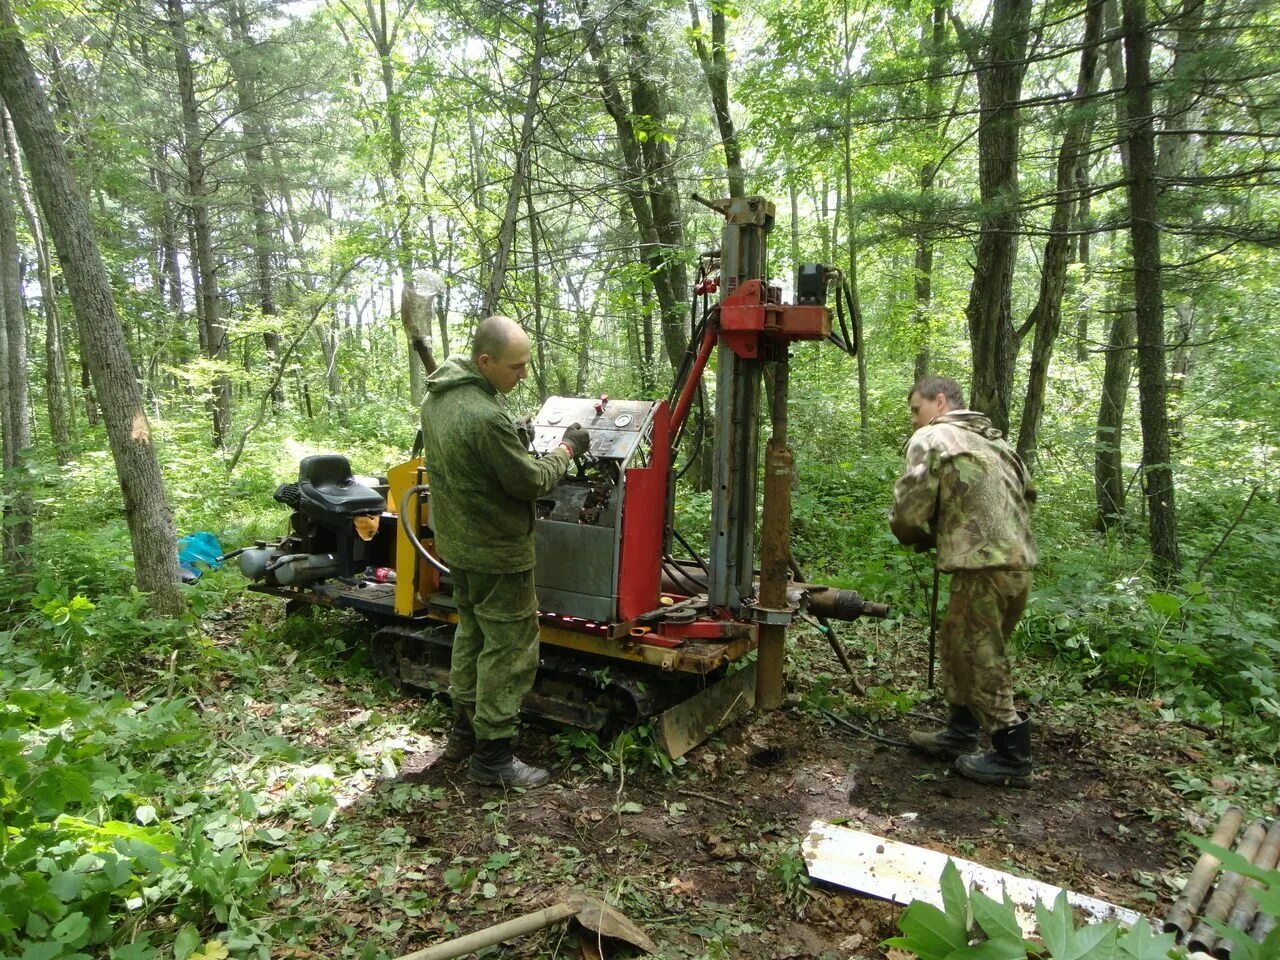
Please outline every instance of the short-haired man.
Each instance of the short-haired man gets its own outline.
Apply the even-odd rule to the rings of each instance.
[[[526,377],[530,356],[530,339],[512,319],[495,315],[482,321],[476,330],[470,359],[451,357],[428,378],[422,412],[424,463],[430,489],[431,519],[439,557],[449,566],[459,618],[452,649],[450,691],[456,717],[445,751],[445,759],[460,760],[470,755],[470,779],[484,785],[535,787],[547,781],[548,773],[514,757],[518,713],[523,696],[532,688],[538,664],[538,612],[533,578],[535,501],[548,493],[590,446],[589,434],[576,423],[566,429],[560,446],[539,460],[531,457],[503,398]]]
[[[932,755],[955,759],[956,770],[967,778],[991,785],[1031,786],[1030,721],[1014,709],[1012,682],[1005,646],[1025,607],[1037,554],[1029,523],[1035,492],[1025,465],[984,414],[965,409],[959,384],[946,377],[925,377],[915,384],[908,398],[915,431],[907,445],[905,470],[895,485],[891,527],[900,542],[922,551],[935,546],[938,569],[951,574],[950,599],[938,633],[942,685],[950,710],[946,729],[934,732],[912,731],[911,746]],[[993,749],[978,753],[981,731],[990,734]]]

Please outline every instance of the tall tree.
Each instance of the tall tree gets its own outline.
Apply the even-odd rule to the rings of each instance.
[[[998,429],[1008,432],[1013,369],[1018,347],[1012,322],[1012,285],[1020,223],[1018,166],[1020,134],[1019,102],[1025,70],[1031,0],[993,0],[990,33],[978,39],[956,19],[954,21],[976,69],[980,108],[978,132],[978,166],[981,218],[974,270],[966,313],[969,328],[972,357],[971,405],[989,416]]]
[[[1089,100],[1096,86],[1099,41],[1102,32],[1104,0],[1089,0],[1086,12],[1077,81],[1056,161],[1052,215],[1042,261],[1039,294],[1023,328],[1017,333],[1020,341],[1030,329],[1034,331],[1026,391],[1017,443],[1019,455],[1033,468],[1037,452],[1037,441],[1045,397],[1049,366],[1061,327],[1063,297],[1066,286],[1071,237],[1069,233],[1078,199],[1076,191],[1080,166],[1086,162],[1093,112]]]
[[[1166,401],[1167,385],[1164,330],[1162,272],[1157,202],[1156,162],[1152,86],[1150,74],[1151,39],[1144,0],[1122,0],[1122,22],[1126,75],[1124,96],[1128,112],[1128,144],[1130,163],[1128,183],[1129,223],[1133,249],[1135,309],[1144,482],[1150,529],[1151,550],[1157,577],[1168,583],[1180,574],[1175,496]]]
[[[262,118],[255,74],[256,64],[251,54],[253,47],[244,0],[232,0],[229,16],[234,52],[229,61],[235,80],[238,112],[241,116],[244,134],[244,163],[253,223],[253,272],[259,310],[266,323],[274,324],[278,315],[272,261],[276,235],[266,187],[268,173],[264,147],[267,137],[266,125]],[[280,349],[280,334],[276,328],[264,329],[262,336],[269,365],[273,371]],[[283,388],[278,380],[271,398],[273,408],[278,411],[284,402]]]
[[[709,47],[698,9],[698,0],[689,0],[689,10],[692,27],[691,37],[709,90],[726,164],[726,178],[730,197],[741,197],[745,195],[745,177],[737,131],[731,114],[729,88],[729,62],[727,44],[726,8],[723,3],[713,0],[710,14],[711,34]]]
[[[538,101],[542,78],[543,64],[547,35],[547,17],[546,0],[540,0],[535,17],[535,43],[528,70],[529,81],[519,137],[516,147],[506,205],[498,237],[497,250],[480,311],[482,317],[495,314],[502,291],[515,234],[518,211],[524,192],[539,105]]]
[[[98,395],[103,399],[103,414],[121,488],[133,549],[137,587],[150,594],[153,607],[160,613],[176,613],[186,607],[179,584],[175,528],[165,493],[164,484],[122,326],[115,310],[110,282],[103,266],[84,200],[77,189],[63,144],[17,26],[9,0],[0,0],[0,96],[8,107],[23,151],[29,160],[33,181],[60,259],[80,329],[80,336]]]
[[[37,271],[41,297],[41,306],[45,319],[45,394],[47,417],[56,460],[61,465],[69,460],[70,430],[66,397],[63,380],[63,364],[61,342],[61,324],[48,247],[42,222],[24,178],[18,143],[6,110],[0,107],[0,120],[6,153],[12,174],[13,185],[37,256]]]
[[[167,4],[181,109],[183,134],[182,141],[187,176],[185,185],[192,239],[193,270],[198,272],[198,298],[200,307],[201,341],[206,357],[220,367],[227,361],[227,330],[220,313],[219,270],[214,253],[204,155],[205,138],[201,127],[196,97],[195,72],[187,35],[185,12],[181,0],[167,0]],[[229,376],[222,370],[215,372],[211,408],[213,444],[219,449],[225,446],[230,425],[232,392]]]
[[[27,547],[31,544],[33,506],[25,475],[28,450],[32,442],[30,419],[31,408],[27,356],[27,333],[21,257],[18,245],[15,202],[17,171],[9,161],[7,149],[0,158],[0,298],[6,331],[5,353],[8,369],[5,414],[7,421],[4,463],[11,496],[4,512],[4,556],[9,563],[21,566],[27,563]],[[4,116],[0,115],[0,136],[6,136]]]

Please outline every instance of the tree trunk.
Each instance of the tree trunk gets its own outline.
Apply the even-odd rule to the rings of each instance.
[[[187,174],[186,191],[195,241],[192,252],[200,274],[200,318],[203,328],[204,355],[218,365],[226,363],[226,329],[220,318],[217,267],[213,250],[201,132],[197,110],[193,64],[186,38],[185,15],[181,0],[167,0],[183,122],[183,148]],[[213,445],[220,450],[225,447],[231,412],[231,384],[226,372],[217,372],[214,377],[211,410]]]
[[[931,311],[934,252],[933,224],[925,221],[923,212],[928,209],[939,159],[925,162],[921,165],[918,178],[921,212],[921,222],[916,232],[913,293],[915,302],[913,319],[917,327],[918,346],[913,368],[913,383],[928,375],[930,369]],[[934,1],[922,44],[927,52],[928,74],[926,79],[925,112],[933,121],[933,133],[941,133],[942,77],[945,62],[943,50],[946,38],[946,5],[938,0]],[[941,147],[940,141],[932,146]]]
[[[1077,167],[1077,190],[1078,200],[1075,222],[1078,238],[1076,260],[1082,267],[1081,286],[1087,290],[1091,280],[1091,248],[1089,231],[1093,226],[1089,191],[1090,177],[1090,165],[1087,157]],[[1083,363],[1088,357],[1089,318],[1092,305],[1086,300],[1077,307],[1076,338],[1076,360]]]
[[[32,442],[30,423],[30,398],[27,356],[27,335],[23,286],[23,274],[18,246],[14,197],[17,171],[4,156],[0,156],[0,300],[5,331],[5,358],[7,365],[6,403],[4,407],[6,448],[4,452],[5,484],[10,496],[4,511],[3,536],[3,552],[6,563],[17,568],[25,568],[29,563],[28,548],[32,539],[32,516],[34,511],[28,480],[26,465],[27,454]]]
[[[1125,504],[1126,482],[1123,460],[1123,427],[1133,360],[1134,317],[1129,305],[1132,285],[1125,283],[1121,296],[1123,301],[1113,313],[1097,418],[1094,465],[1096,512],[1095,527],[1102,532],[1111,529],[1123,521]]]
[[[1156,164],[1150,70],[1150,35],[1142,0],[1122,0],[1122,21],[1126,74],[1124,97],[1128,107],[1130,171],[1128,189],[1130,226],[1134,263],[1135,308],[1141,421],[1143,437],[1143,464],[1152,553],[1157,579],[1166,584],[1174,580],[1180,572],[1175,496],[1166,401],[1167,379],[1164,330],[1161,256],[1157,204]]]
[[[1011,291],[1019,228],[1018,161],[1020,124],[1017,105],[1021,94],[1031,0],[995,0],[992,7],[992,27],[976,66],[980,106],[978,137],[981,219],[974,274],[966,311],[972,350],[971,408],[987,413],[998,430],[1008,431],[1013,369],[1017,348],[1011,317]]]
[[[61,349],[61,335],[56,291],[54,287],[47,243],[42,222],[33,199],[24,179],[16,135],[6,110],[0,105],[0,122],[4,123],[2,132],[15,190],[37,253],[37,267],[45,325],[45,380],[46,408],[55,456],[59,465],[67,464],[70,454],[70,432],[63,376],[64,368]]]
[[[1055,174],[1055,200],[1043,256],[1039,295],[1018,338],[1022,338],[1028,329],[1035,330],[1017,446],[1018,453],[1033,470],[1037,453],[1037,442],[1051,358],[1061,327],[1062,311],[1071,241],[1068,231],[1072,224],[1076,201],[1075,189],[1080,165],[1085,163],[1092,126],[1088,97],[1096,87],[1098,54],[1097,45],[1102,29],[1104,0],[1091,0],[1086,15],[1079,70],[1075,93],[1076,104],[1068,117],[1057,159]]]
[[[742,166],[740,146],[731,113],[728,86],[729,69],[726,40],[726,7],[713,1],[711,9],[711,47],[708,51],[699,15],[697,0],[689,0],[689,9],[692,25],[692,38],[709,90],[726,163],[726,177],[730,197],[745,197],[745,176]]]
[[[115,311],[110,284],[97,248],[83,198],[78,193],[59,134],[13,18],[9,0],[0,0],[0,95],[8,105],[21,144],[30,164],[34,185],[47,219],[75,307],[85,354],[99,395],[103,398],[109,444],[115,461],[132,541],[137,587],[151,594],[153,607],[162,614],[178,613],[186,606],[179,587],[175,529],[165,493],[164,483],[121,324]]]
[[[533,336],[536,361],[535,380],[537,384],[540,402],[545,401],[549,395],[547,387],[545,342],[546,338],[544,330],[540,254],[540,234],[541,228],[533,200],[531,185],[527,179],[524,186],[531,254],[530,265],[533,284]]]
[[[623,163],[621,186],[635,221],[643,259],[647,264],[662,318],[662,333],[666,354],[674,370],[679,364],[688,344],[686,297],[688,293],[685,267],[679,255],[683,240],[678,194],[673,196],[669,170],[662,170],[664,157],[669,162],[670,151],[664,143],[653,149],[653,137],[647,137],[648,153],[643,150],[631,118],[635,115],[647,117],[649,122],[660,124],[666,117],[652,79],[632,78],[632,104],[630,108],[622,96],[604,49],[604,25],[588,17],[582,1],[578,9],[584,20],[585,41],[598,78],[603,105],[614,122]],[[628,39],[632,73],[641,71],[640,59],[644,48],[637,36]],[[666,177],[661,187],[658,177]]]
[[[1199,172],[1201,158],[1200,137],[1186,132],[1201,126],[1206,102],[1195,95],[1193,84],[1197,63],[1203,55],[1200,45],[1204,0],[1187,0],[1180,12],[1168,96],[1163,109],[1165,133],[1161,134],[1156,165],[1159,184],[1166,184],[1173,178],[1195,176]],[[1189,344],[1194,341],[1197,313],[1193,294],[1183,291],[1174,303],[1175,337],[1168,388],[1168,401],[1171,418],[1171,442],[1177,444],[1182,439],[1185,422],[1182,400],[1192,368],[1193,352]],[[1182,260],[1189,261],[1195,257],[1194,239],[1187,237],[1181,240]],[[1188,213],[1191,220],[1199,220],[1201,213],[1201,203]]]
[[[254,278],[260,310],[267,323],[272,323],[278,312],[274,296],[271,260],[273,249],[273,233],[266,189],[267,170],[263,146],[266,138],[265,127],[258,115],[260,109],[252,64],[245,62],[244,57],[252,43],[243,2],[234,2],[230,22],[238,54],[229,58],[232,71],[235,76],[238,108],[243,121],[246,175],[254,228]],[[262,334],[269,370],[275,371],[280,347],[280,333],[274,329],[266,329]],[[284,404],[283,384],[278,378],[271,397],[273,411],[278,413]]]
[[[542,0],[537,7],[534,50],[529,68],[529,82],[520,135],[512,165],[512,174],[503,218],[499,232],[494,262],[480,311],[482,318],[495,314],[505,280],[510,254],[516,231],[516,222],[530,160],[530,153],[537,114],[547,27],[546,2]]]

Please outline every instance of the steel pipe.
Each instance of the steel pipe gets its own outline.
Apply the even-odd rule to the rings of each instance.
[[[1185,938],[1191,927],[1192,921],[1205,897],[1220,863],[1218,856],[1206,851],[1199,857],[1180,895],[1163,922],[1163,931],[1175,933],[1179,942]],[[1230,849],[1243,822],[1243,809],[1233,806],[1226,810],[1210,841],[1214,846]]]
[[[1230,937],[1222,939],[1213,949],[1213,955],[1220,960],[1229,960],[1236,943],[1250,936],[1249,932],[1257,914],[1257,903],[1252,891],[1260,886],[1259,880],[1249,878],[1243,886],[1228,916],[1227,925],[1235,931]],[[1273,821],[1260,848],[1253,859],[1253,865],[1263,870],[1273,870],[1280,861],[1280,819]],[[1266,917],[1273,922],[1275,918]]]
[[[1187,940],[1188,952],[1210,952],[1218,942],[1219,934],[1208,921],[1224,922],[1236,901],[1246,878],[1243,874],[1232,871],[1224,871],[1212,897],[1203,909],[1200,922],[1195,926]],[[1266,836],[1266,821],[1260,818],[1252,822],[1243,836],[1235,852],[1249,861],[1253,861]]]

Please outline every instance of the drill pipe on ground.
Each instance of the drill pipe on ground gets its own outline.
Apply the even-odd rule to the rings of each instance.
[[[1203,852],[1197,861],[1180,895],[1163,922],[1163,931],[1175,933],[1180,943],[1186,936],[1196,913],[1202,903],[1220,863],[1219,859],[1211,853]],[[1243,809],[1233,806],[1226,810],[1210,842],[1217,847],[1230,849],[1243,821]]]
[[[1252,927],[1249,932],[1249,936],[1254,940],[1260,943],[1264,941],[1275,927],[1277,922],[1275,917],[1269,914],[1259,913]]]
[[[1213,949],[1213,955],[1220,960],[1229,960],[1236,942],[1246,938],[1257,912],[1257,903],[1251,891],[1261,885],[1257,879],[1249,878],[1243,886],[1227,919],[1227,925],[1235,931],[1230,937],[1222,939]],[[1274,869],[1280,860],[1280,819],[1273,821],[1260,848],[1253,859],[1253,865],[1264,870]]]
[[[1203,910],[1200,922],[1196,925],[1187,941],[1188,952],[1210,952],[1219,940],[1219,934],[1207,921],[1211,919],[1220,923],[1225,921],[1240,892],[1246,878],[1243,874],[1232,871],[1224,871],[1213,895]],[[1252,863],[1266,836],[1266,821],[1260,818],[1252,822],[1244,834],[1235,852]]]

